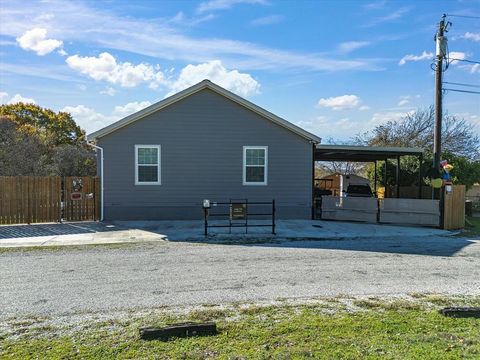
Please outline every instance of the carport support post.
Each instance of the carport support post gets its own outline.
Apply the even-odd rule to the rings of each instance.
[[[311,220],[315,220],[316,209],[315,198],[315,156],[316,144],[312,142],[312,194],[311,213]]]
[[[377,160],[375,160],[374,165],[374,188],[375,196],[377,196]]]
[[[387,172],[388,162],[388,158],[385,159],[384,177],[384,198],[387,198]]]
[[[418,199],[422,199],[422,183],[423,177],[422,175],[423,155],[420,155],[419,157],[419,161],[418,178]]]
[[[397,187],[396,196],[398,198],[400,198],[400,181],[399,183],[400,177],[400,156],[397,156],[396,176],[396,189]]]

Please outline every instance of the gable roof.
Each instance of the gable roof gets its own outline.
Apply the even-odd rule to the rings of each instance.
[[[175,103],[195,93],[204,89],[209,89],[220,95],[254,112],[278,125],[283,127],[298,135],[307,139],[315,143],[320,143],[322,139],[264,109],[241,97],[215,84],[208,80],[203,81],[162,100],[122,119],[86,136],[91,141],[98,139],[119,129],[145,117],[159,110]]]

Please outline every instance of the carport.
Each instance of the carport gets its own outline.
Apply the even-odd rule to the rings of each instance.
[[[423,150],[419,148],[389,147],[375,147],[361,146],[339,145],[324,145],[320,144],[315,147],[314,161],[322,161],[355,162],[374,163],[375,167],[374,171],[375,173],[374,184],[375,192],[377,189],[377,164],[380,160],[385,162],[385,180],[387,177],[388,160],[396,160],[395,183],[397,188],[396,195],[398,199],[400,196],[400,160],[402,156],[416,156],[419,162],[418,185],[418,198],[421,199],[422,195],[421,187],[422,177],[421,169],[423,161]]]
[[[440,226],[440,209],[438,200],[422,199],[422,176],[423,150],[418,148],[388,147],[376,147],[341,145],[325,145],[319,144],[314,147],[314,162],[321,161],[374,163],[374,191],[377,192],[378,173],[377,168],[380,161],[385,161],[385,188],[387,188],[387,175],[389,160],[396,161],[395,174],[396,197],[392,198],[364,197],[352,197],[323,195],[319,197],[314,197],[313,219],[356,221],[375,223],[383,223]],[[400,198],[400,180],[401,175],[400,160],[402,156],[416,156],[419,162],[418,183],[418,193],[417,198]],[[313,186],[315,187],[315,180]]]

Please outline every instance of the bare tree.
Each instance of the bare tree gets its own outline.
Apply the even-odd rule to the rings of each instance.
[[[372,146],[391,146],[418,147],[430,152],[433,147],[434,115],[434,109],[431,105],[429,108],[419,109],[412,113],[407,113],[400,120],[390,121],[385,124],[377,126],[370,132],[359,135],[355,138],[355,143]],[[480,145],[480,139],[475,133],[472,125],[468,124],[464,119],[457,116],[447,114],[443,116],[442,129],[442,150],[460,156],[464,156],[470,159],[475,159],[479,157]]]
[[[339,173],[344,175],[353,174],[358,175],[362,175],[365,167],[365,163],[358,162],[342,161],[321,161],[316,163],[316,168],[320,170],[321,173],[325,173],[326,175],[334,173]],[[337,141],[331,138],[326,139],[326,144],[339,145],[353,145],[352,142],[343,142]]]

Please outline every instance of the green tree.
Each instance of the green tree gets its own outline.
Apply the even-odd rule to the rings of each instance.
[[[454,167],[450,173],[450,174],[454,183],[466,185],[466,189],[471,188],[473,184],[480,182],[480,160],[472,160],[464,156],[457,156],[454,154],[447,152],[443,152],[443,159],[445,159]]]
[[[61,176],[96,176],[95,159],[95,154],[89,149],[83,146],[79,146],[67,144],[63,144],[55,148],[52,158],[51,172]]]
[[[86,144],[84,131],[75,122],[69,113],[52,111],[34,104],[15,103],[17,104],[0,105],[0,175],[9,176],[32,175],[87,176],[96,174],[96,162],[95,153],[91,147]]]
[[[42,175],[45,175],[45,157],[43,156],[47,149],[42,143],[40,138],[35,134],[28,134],[18,131],[18,126],[11,120],[4,116],[0,116],[0,176]]]
[[[85,141],[85,132],[75,122],[69,113],[63,112],[58,112],[29,103],[17,103],[11,104],[0,105],[0,116],[6,116],[18,125],[18,131],[28,134],[35,134],[41,138],[43,143],[50,148],[64,144],[79,145]]]

